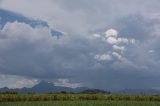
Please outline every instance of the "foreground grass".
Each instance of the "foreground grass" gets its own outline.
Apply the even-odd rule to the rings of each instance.
[[[111,101],[149,101],[160,102],[160,96],[152,96],[136,95],[122,95],[106,94],[0,94],[0,102],[14,102],[27,101],[31,102],[29,101],[73,101],[92,100]]]
[[[2,102],[1,101],[0,106],[160,106],[160,102],[148,102],[144,101],[142,102],[138,101],[140,102],[136,101],[50,101],[46,102]]]

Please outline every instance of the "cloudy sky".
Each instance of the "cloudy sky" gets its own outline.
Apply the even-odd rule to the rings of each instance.
[[[0,0],[0,87],[6,86],[12,88],[30,87],[36,84],[41,80],[45,80],[53,82],[55,85],[60,86],[75,87],[86,86],[91,88],[110,89],[137,88],[144,88],[146,89],[151,88],[160,89],[160,42],[160,0],[89,0]],[[59,36],[56,34],[58,33],[62,34]]]

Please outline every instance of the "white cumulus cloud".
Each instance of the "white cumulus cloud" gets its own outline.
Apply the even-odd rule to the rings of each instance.
[[[112,46],[113,50],[114,50],[123,52],[125,49],[125,47],[124,46],[120,46],[114,45]]]
[[[55,87],[56,86],[68,87],[73,88],[82,87],[84,85],[81,83],[72,83],[68,80],[70,79],[58,79],[57,82],[54,82]]]
[[[107,54],[104,54],[100,55],[96,55],[95,58],[96,60],[101,61],[111,61],[112,59],[113,58],[109,55]]]
[[[99,38],[102,36],[99,34],[93,34],[94,37]]]
[[[111,37],[117,37],[118,36],[118,32],[114,29],[110,29],[105,32],[105,36],[106,38]]]
[[[118,42],[121,43],[126,43],[126,44],[130,41],[126,38],[118,38]]]
[[[114,52],[111,54],[119,60],[122,60],[123,58],[119,53],[115,52]]]
[[[114,37],[108,37],[106,40],[107,43],[112,44],[116,44],[118,42],[116,38]]]
[[[29,78],[20,76],[12,75],[6,75],[1,73],[0,75],[0,79],[1,83],[0,82],[0,87],[6,87],[6,86],[10,88],[20,88],[27,87],[31,87],[37,84],[38,84],[39,81],[33,78]]]

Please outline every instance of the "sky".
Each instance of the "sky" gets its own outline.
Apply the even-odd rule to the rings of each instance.
[[[75,88],[84,86],[92,88],[107,89],[123,89],[127,88],[138,89],[160,89],[159,81],[160,83],[160,29],[160,1],[158,0],[90,0],[0,0],[0,54],[0,87],[6,86],[12,88],[16,88],[29,87],[33,86],[42,80],[46,80],[52,82],[57,86],[65,86]],[[10,13],[15,16],[3,17],[2,10]],[[57,37],[55,33],[51,33],[52,30],[56,31],[62,34],[61,36]],[[7,19],[7,22],[3,23],[3,18]],[[33,28],[32,21],[35,25]],[[20,17],[22,18],[20,22]]]

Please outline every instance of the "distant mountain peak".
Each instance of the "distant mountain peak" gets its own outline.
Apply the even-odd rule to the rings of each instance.
[[[53,83],[42,80],[43,81],[41,81],[36,85],[31,88],[23,87],[25,88],[20,88],[10,89],[6,87],[2,88],[0,88],[0,92],[4,92],[11,91],[22,93],[44,93],[55,92],[59,92],[63,91],[68,92],[72,92],[76,93],[81,92],[84,90],[88,89],[89,88],[82,87],[76,88],[62,87],[58,86],[54,86],[54,85]]]

